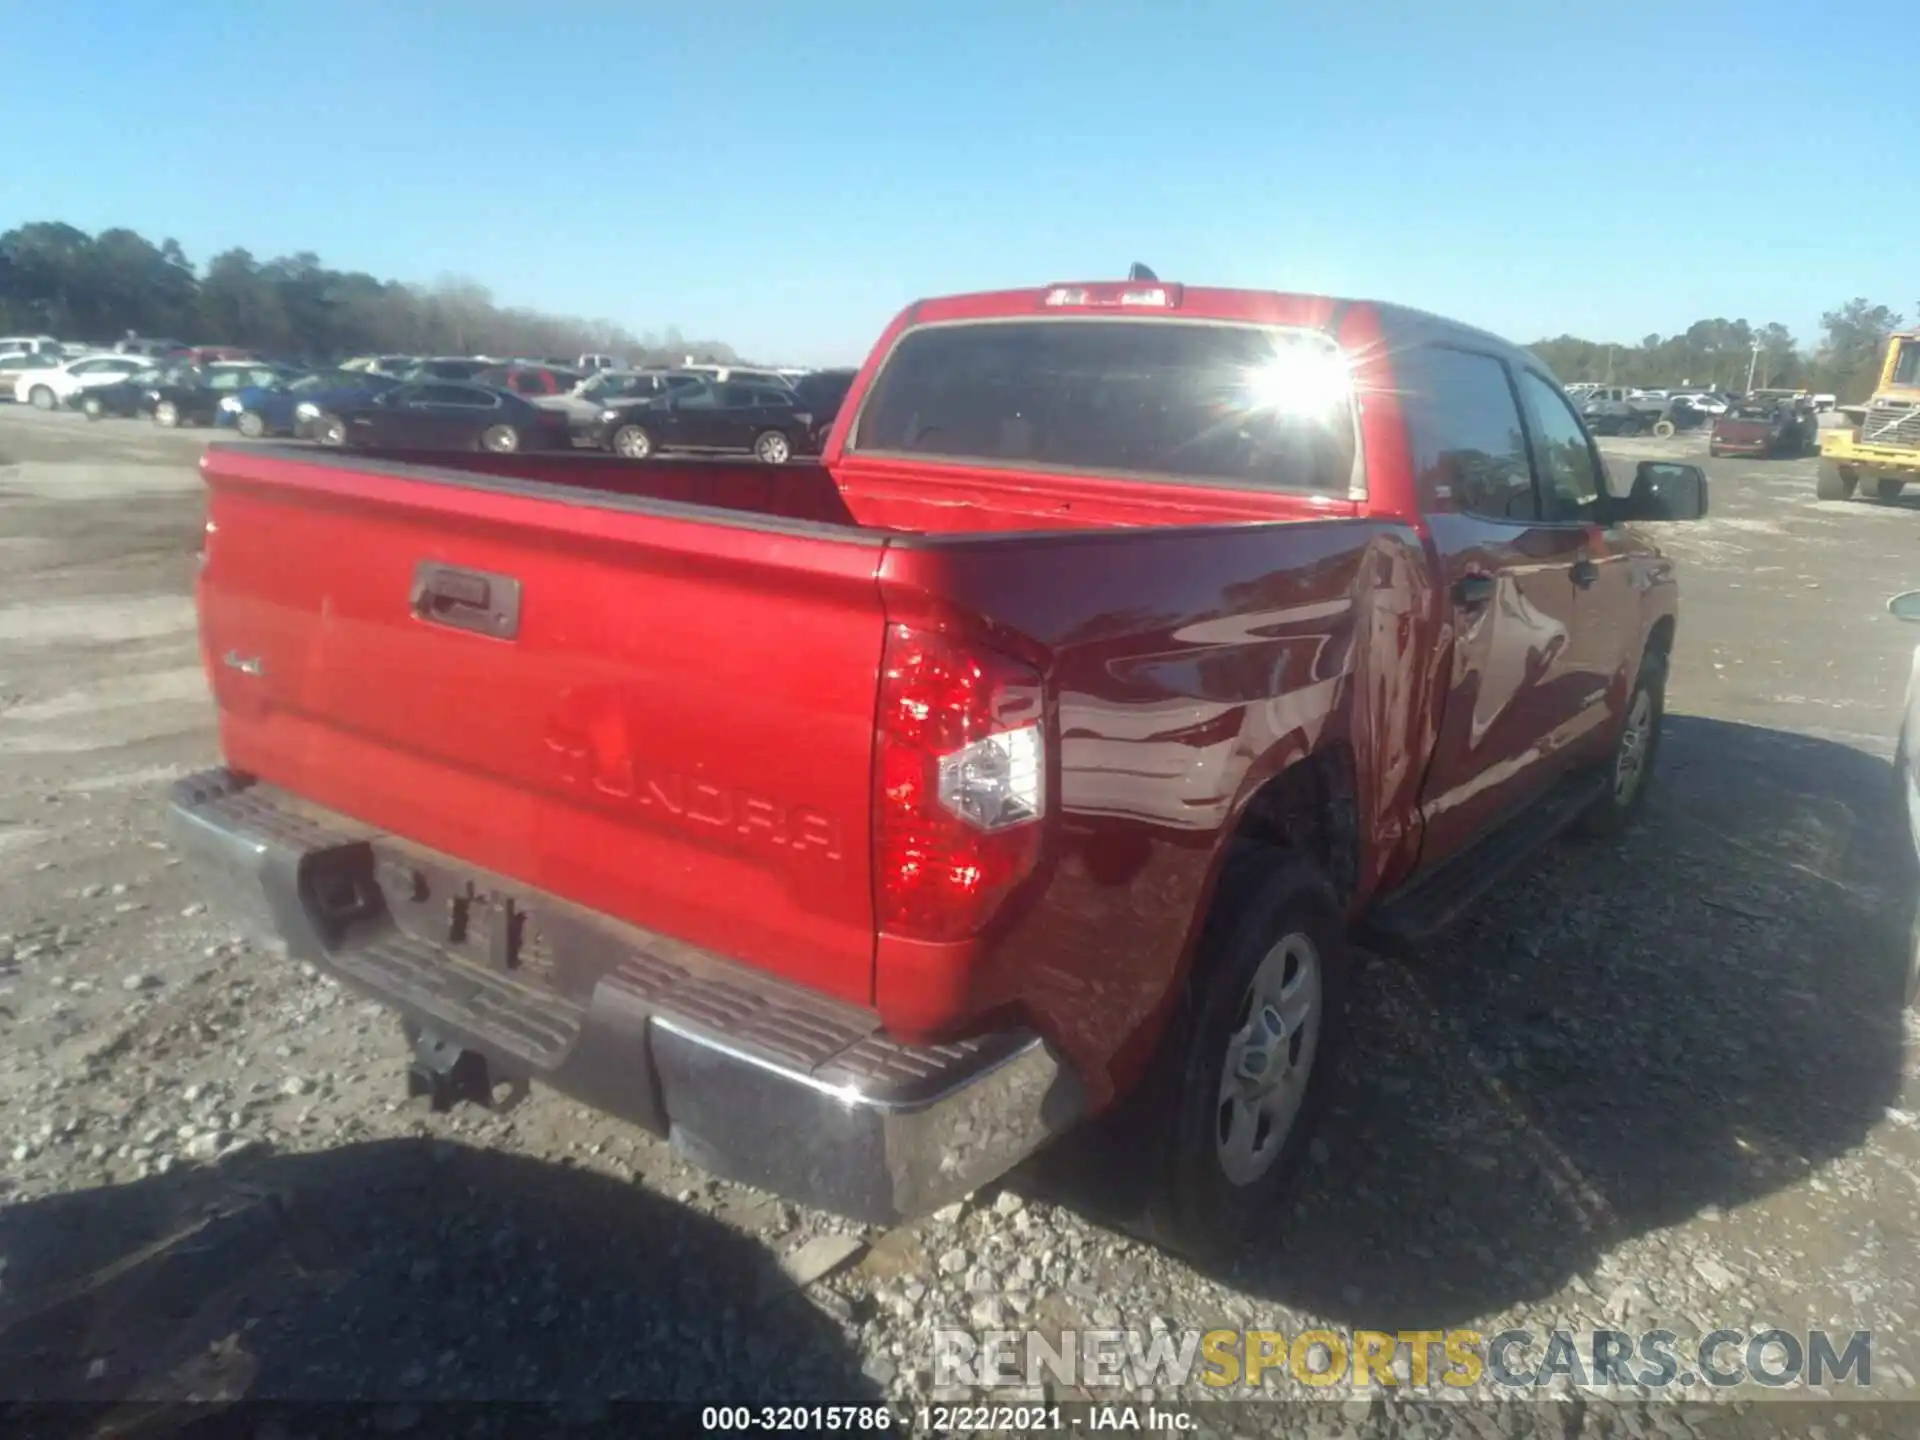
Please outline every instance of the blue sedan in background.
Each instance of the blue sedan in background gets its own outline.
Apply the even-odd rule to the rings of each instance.
[[[232,425],[248,438],[306,434],[318,419],[337,407],[358,404],[399,383],[394,377],[371,372],[329,370],[310,374],[269,386],[256,386],[235,393],[218,423]]]

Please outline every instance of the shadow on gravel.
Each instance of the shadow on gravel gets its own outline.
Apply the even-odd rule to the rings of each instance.
[[[767,1252],[714,1221],[619,1181],[579,1170],[440,1142],[402,1140],[351,1145],[320,1154],[233,1160],[120,1186],[32,1201],[0,1210],[0,1252],[7,1260],[0,1297],[0,1400],[239,1398],[354,1400],[517,1399],[585,1405],[613,1398],[863,1403],[878,1396],[838,1326],[789,1284]]]
[[[1899,1093],[1903,1048],[1902,961],[1913,886],[1889,762],[1838,744],[1770,729],[1671,715],[1646,813],[1618,845],[1562,840],[1431,954],[1408,966],[1359,956],[1351,1042],[1331,1112],[1275,1231],[1222,1278],[1241,1291],[1351,1325],[1395,1330],[1452,1324],[1554,1293],[1624,1238],[1765,1196],[1858,1145]],[[1050,1168],[1045,1188],[1077,1204]],[[1596,1278],[1601,1303],[1617,1298]]]

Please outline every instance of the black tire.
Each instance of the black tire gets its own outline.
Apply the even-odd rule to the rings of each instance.
[[[1717,448],[1710,445],[1708,451],[1709,457],[1714,459],[1723,458],[1722,452]]]
[[[1263,1225],[1278,1220],[1280,1199],[1308,1146],[1331,1084],[1343,1036],[1348,974],[1345,914],[1320,869],[1301,856],[1277,848],[1249,847],[1230,857],[1177,1012],[1143,1085],[1152,1089],[1147,1109],[1158,1117],[1159,1164],[1145,1218],[1146,1231],[1157,1243],[1202,1262],[1224,1261]],[[1283,949],[1305,939],[1317,963],[1319,994],[1317,1034],[1296,1048],[1290,1037],[1268,1051],[1282,1064],[1302,1065],[1300,1096],[1284,1135],[1271,1133],[1258,1175],[1237,1180],[1228,1173],[1220,1130],[1230,1104],[1225,1095],[1226,1068],[1236,1040],[1257,1022],[1251,1011],[1252,987],[1271,956],[1283,971],[1301,958]]]
[[[313,426],[313,437],[318,444],[330,448],[342,448],[347,444],[348,432],[345,422],[339,417],[331,415],[323,415]]]
[[[613,453],[629,459],[642,460],[652,457],[654,446],[650,433],[643,426],[629,424],[619,426],[609,435],[608,448]]]
[[[1649,651],[1643,658],[1640,670],[1629,696],[1614,748],[1604,767],[1610,783],[1602,796],[1582,815],[1576,827],[1579,833],[1596,838],[1612,838],[1625,830],[1641,810],[1657,763],[1664,713],[1664,693],[1670,657],[1659,651]]]
[[[480,449],[489,453],[510,454],[516,453],[520,447],[519,433],[511,426],[502,424],[489,427],[480,434],[477,444]]]
[[[1905,482],[1899,479],[1883,478],[1875,481],[1875,494],[1880,500],[1889,501],[1896,499],[1904,492]]]
[[[1817,498],[1824,500],[1844,500],[1852,498],[1858,483],[1857,473],[1831,460],[1822,460],[1819,466],[1816,483]]]
[[[1677,428],[1673,421],[1664,418],[1655,422],[1652,428],[1652,433],[1659,438],[1670,438],[1675,434]]]
[[[784,432],[777,430],[767,430],[755,438],[753,449],[754,456],[763,463],[779,465],[788,463],[792,457],[792,444]]]
[[[32,388],[29,394],[29,400],[34,408],[49,412],[58,408],[57,396],[49,386],[37,385]]]
[[[258,440],[265,436],[266,430],[264,419],[256,412],[242,410],[236,418],[235,425],[239,434],[245,438]]]

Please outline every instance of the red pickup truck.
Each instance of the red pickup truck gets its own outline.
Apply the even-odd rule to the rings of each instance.
[[[1615,830],[1634,812],[1655,756],[1677,605],[1672,565],[1629,524],[1700,517],[1708,499],[1698,467],[1645,462],[1622,495],[1554,378],[1525,351],[1464,326],[1389,305],[1130,281],[926,299],[892,322],[853,384],[816,467],[522,455],[418,456],[210,446],[198,610],[226,765],[173,787],[172,823],[301,958],[392,1004],[415,1037],[414,1081],[440,1098],[537,1080],[650,1128],[711,1170],[871,1221],[913,1216],[969,1192],[1075,1125],[1129,1113],[1133,1151],[1157,1178],[1144,1223],[1172,1245],[1217,1250],[1257,1223],[1303,1147],[1339,1039],[1350,933],[1371,946],[1417,946],[1565,826]]]

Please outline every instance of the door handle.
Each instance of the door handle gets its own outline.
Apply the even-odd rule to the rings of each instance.
[[[1594,584],[1599,577],[1598,567],[1590,559],[1583,557],[1573,564],[1570,574],[1574,585],[1582,590]]]
[[[410,612],[423,621],[507,639],[517,638],[521,604],[521,583],[512,577],[422,561],[417,565],[409,599]]]
[[[1456,604],[1463,607],[1477,607],[1490,603],[1496,592],[1496,580],[1490,575],[1466,575],[1457,580],[1452,588],[1452,596]]]

